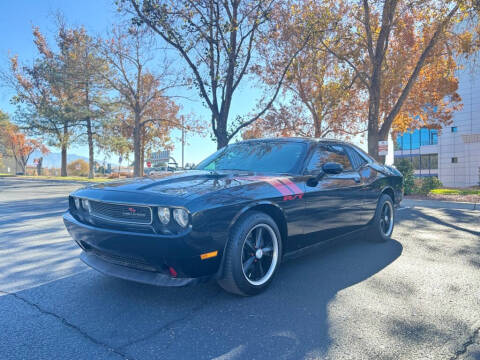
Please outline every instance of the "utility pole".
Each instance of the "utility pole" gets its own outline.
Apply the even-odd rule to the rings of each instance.
[[[184,169],[184,155],[185,137],[184,119],[184,118],[183,114],[181,117],[182,135],[182,158],[181,162],[182,166],[182,169]]]
[[[122,157],[120,154],[119,159],[119,167],[118,174],[118,178],[120,178],[121,165],[122,161]]]

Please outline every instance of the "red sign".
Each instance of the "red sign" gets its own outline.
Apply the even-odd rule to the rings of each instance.
[[[147,163],[147,167],[150,168],[151,167],[151,163],[149,160]]]
[[[378,155],[381,156],[386,156],[388,153],[388,141],[379,141],[378,144]]]

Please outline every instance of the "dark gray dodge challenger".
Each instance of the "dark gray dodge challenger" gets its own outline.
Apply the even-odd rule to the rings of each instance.
[[[193,170],[169,174],[161,178],[147,177],[94,185],[76,191],[69,196],[69,209],[64,215],[64,222],[70,234],[83,251],[81,257],[86,264],[105,274],[123,279],[161,286],[180,286],[214,279],[227,291],[243,295],[254,295],[265,289],[272,281],[285,257],[354,234],[365,234],[371,241],[388,241],[394,228],[395,210],[403,197],[403,177],[396,169],[378,163],[360,149],[348,143],[332,140],[300,138],[250,140],[229,145],[207,158]]]

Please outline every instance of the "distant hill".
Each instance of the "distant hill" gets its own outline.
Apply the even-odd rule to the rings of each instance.
[[[50,153],[47,155],[42,155],[40,151],[36,151],[29,157],[28,165],[34,165],[33,162],[35,158],[43,157],[43,162],[42,166],[48,168],[61,168],[61,153]],[[75,154],[67,154],[67,163],[80,159],[85,160],[87,163],[89,158]]]

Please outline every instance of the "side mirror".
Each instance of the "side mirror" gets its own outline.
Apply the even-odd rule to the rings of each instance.
[[[344,166],[339,163],[333,162],[329,162],[322,165],[322,170],[318,175],[309,177],[307,180],[307,185],[311,187],[315,187],[317,186],[319,181],[327,174],[338,174],[342,172],[343,172],[343,167]]]
[[[339,164],[341,163],[333,162],[330,162],[323,164],[322,169],[324,173],[329,174],[338,174],[342,172],[343,172],[343,165]]]

